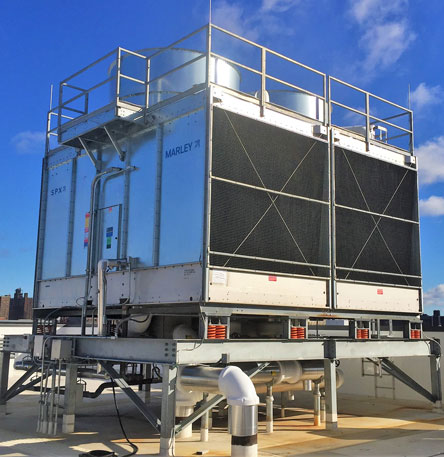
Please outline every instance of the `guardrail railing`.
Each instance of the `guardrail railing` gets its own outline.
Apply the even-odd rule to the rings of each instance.
[[[208,24],[166,47],[136,52],[119,47],[93,62],[62,81],[59,86],[59,105],[48,113],[47,139],[59,134],[64,125],[108,105],[123,106],[136,109],[144,109],[189,89],[197,82],[207,85],[221,86],[257,99],[263,113],[267,106],[289,110],[326,125],[332,125],[364,136],[368,148],[372,142],[389,144],[409,153],[413,153],[413,120],[412,111],[308,66],[215,25]],[[351,102],[342,96],[345,89],[363,98],[361,102]],[[233,80],[221,78],[221,62],[224,70],[230,70]],[[194,73],[187,87],[187,76],[185,72]],[[176,58],[180,51],[181,59]]]

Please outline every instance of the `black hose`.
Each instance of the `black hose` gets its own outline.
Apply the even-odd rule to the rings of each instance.
[[[113,398],[116,411],[121,430],[128,444],[133,450],[133,451],[121,457],[129,457],[135,455],[138,451],[139,450],[137,446],[130,441],[123,426],[123,425],[118,407],[116,397],[114,383],[114,381],[111,377],[112,384]]]

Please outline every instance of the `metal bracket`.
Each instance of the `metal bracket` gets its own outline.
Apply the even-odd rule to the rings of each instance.
[[[89,148],[89,146],[87,145],[85,140],[80,137],[78,139],[86,153],[92,162],[97,171],[98,170],[100,169],[98,161],[92,152]]]
[[[122,150],[120,146],[115,138],[106,126],[103,127],[109,138],[113,146],[117,152],[121,161],[124,162],[125,160],[125,158],[126,152]]]
[[[337,354],[336,347],[336,340],[327,340],[323,343],[324,347],[324,358],[333,360],[337,358],[336,355]]]
[[[158,431],[160,431],[161,420],[151,412],[143,401],[139,397],[131,388],[123,378],[115,370],[110,362],[104,361],[98,361],[111,378],[130,399],[135,405],[151,425]]]

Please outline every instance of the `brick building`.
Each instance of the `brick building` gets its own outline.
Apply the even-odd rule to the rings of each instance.
[[[23,294],[20,288],[15,291],[13,298],[9,295],[0,296],[0,320],[9,320],[28,319],[32,319],[32,298],[28,297],[28,293]]]

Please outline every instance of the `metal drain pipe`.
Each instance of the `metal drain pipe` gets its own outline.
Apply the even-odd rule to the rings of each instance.
[[[98,262],[98,336],[106,336],[106,276],[106,272],[108,265],[108,260],[103,259]],[[93,324],[94,327],[94,321]]]
[[[232,436],[231,441],[231,457],[257,457],[257,431],[259,398],[256,393],[254,385],[251,380],[239,367],[233,366],[227,366],[220,374],[218,380],[219,391],[226,396],[228,405],[230,406],[229,427],[229,432]]]

